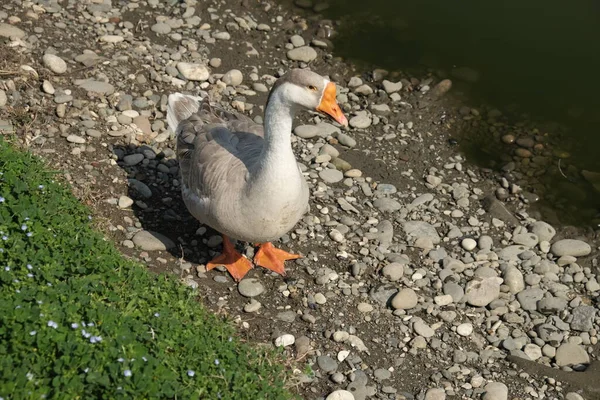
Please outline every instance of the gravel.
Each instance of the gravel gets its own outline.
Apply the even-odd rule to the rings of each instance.
[[[146,9],[136,1],[124,1],[110,7],[101,2],[72,2],[72,7],[50,12],[53,2],[39,2],[25,9],[20,1],[10,0],[0,15],[0,40],[11,74],[0,77],[0,109],[5,111],[0,128],[12,132],[26,124],[19,136],[29,149],[63,172],[76,195],[90,203],[108,238],[115,241],[123,252],[157,270],[167,270],[197,289],[203,303],[215,312],[227,312],[251,341],[282,347],[286,357],[311,365],[314,374],[297,373],[299,392],[303,398],[350,399],[397,398],[434,400],[447,398],[500,399],[517,398],[580,399],[563,384],[506,360],[512,355],[535,363],[576,369],[595,360],[599,327],[596,300],[599,293],[597,239],[586,230],[560,226],[531,206],[537,193],[527,179],[542,171],[538,166],[555,156],[549,142],[530,132],[547,132],[534,125],[515,125],[485,104],[476,109],[446,95],[447,102],[435,102],[452,87],[452,81],[431,75],[409,77],[401,71],[365,70],[338,60],[328,51],[331,20],[300,19],[268,2],[207,1],[201,8],[188,2],[149,2]],[[346,128],[317,113],[298,112],[291,145],[310,190],[310,208],[293,229],[274,245],[304,256],[286,263],[286,277],[256,267],[236,286],[223,268],[206,271],[206,263],[222,249],[220,236],[191,217],[181,199],[181,185],[173,135],[165,121],[167,95],[178,91],[207,97],[227,111],[236,110],[260,122],[268,92],[278,77],[291,67],[308,67],[337,82],[339,103],[350,121]],[[493,170],[478,170],[449,142],[449,131],[458,131],[466,124],[482,125],[488,137],[522,149],[519,153],[495,154],[507,164]],[[238,250],[252,261],[255,250],[253,244],[237,243]],[[31,121],[13,115],[14,110],[28,110]],[[459,68],[457,75],[471,79],[474,72]],[[296,0],[311,9],[322,3]]]

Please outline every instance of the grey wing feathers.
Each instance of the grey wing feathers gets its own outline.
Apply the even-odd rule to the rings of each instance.
[[[194,191],[200,198],[207,197],[224,185],[232,185],[234,180],[245,179],[247,168],[258,158],[263,146],[263,128],[245,115],[230,112],[210,104],[208,100],[180,94],[169,95],[169,104],[167,114],[167,118],[172,130],[177,133],[177,156],[179,160],[183,184]]]

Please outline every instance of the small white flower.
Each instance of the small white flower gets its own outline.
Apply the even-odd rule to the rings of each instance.
[[[117,361],[121,363],[123,363],[125,360],[123,358],[119,358]]]
[[[34,275],[30,273],[29,274],[28,272],[27,277],[32,278],[34,277]]]
[[[35,334],[38,333],[34,330],[29,333],[31,336],[37,335]]]
[[[88,373],[89,369],[90,368],[85,368],[84,371],[86,373]]]
[[[130,370],[125,370],[124,372],[124,376],[127,377],[131,377],[132,375],[132,371]]]
[[[28,237],[30,237],[34,234],[31,232],[27,232],[26,235]]]
[[[140,357],[144,360],[143,361],[147,362],[148,361],[146,357],[144,356]]]
[[[219,359],[215,359],[214,362],[214,364],[218,366],[220,363]]]
[[[44,185],[39,184],[41,185],[37,186],[39,187],[37,188],[41,190],[44,189]]]
[[[93,343],[97,343],[102,341],[102,338],[99,336],[93,336],[90,338],[90,342]]]
[[[26,375],[27,379],[31,381],[33,379],[34,375],[30,372],[29,371]]]
[[[24,224],[22,224],[21,228],[23,231],[27,230],[27,226]]]
[[[72,323],[71,326],[72,329],[77,329],[79,326],[79,324],[77,323]]]
[[[10,271],[10,267],[9,266],[5,266],[4,270],[5,268],[5,271]]]
[[[0,197],[0,203],[4,203],[5,202],[5,198],[1,196]]]
[[[189,377],[193,377],[195,375],[195,371],[191,370],[189,370],[188,369],[187,374]]]
[[[2,240],[6,241],[7,239],[8,241],[8,236],[7,235],[3,235],[2,238]]]
[[[52,321],[48,321],[47,326],[49,327],[53,327],[51,328],[57,329],[58,325],[56,322]]]
[[[157,312],[155,313],[154,314],[155,317],[159,317],[161,315]]]
[[[30,264],[27,264],[26,268],[29,270],[32,270],[33,268],[34,267]]]

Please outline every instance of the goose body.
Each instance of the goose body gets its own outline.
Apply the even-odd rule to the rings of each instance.
[[[210,104],[209,100],[177,93],[169,96],[167,118],[170,127],[177,135],[177,157],[180,164],[182,196],[189,211],[198,220],[223,234],[225,251],[229,256],[228,260],[222,259],[217,261],[229,268],[225,261],[248,262],[232,256],[229,237],[253,243],[268,243],[279,238],[291,229],[307,210],[309,193],[305,179],[298,166],[291,145],[291,134],[293,119],[297,109],[306,108],[326,112],[343,124],[348,124],[335,101],[335,85],[316,73],[304,70],[291,70],[277,81],[270,93],[265,112],[264,127],[242,114],[230,112]],[[235,266],[230,271],[236,280],[245,271],[237,271]],[[272,269],[283,274],[283,260],[280,265]],[[266,252],[273,246],[263,246]],[[245,264],[244,270],[251,268]]]

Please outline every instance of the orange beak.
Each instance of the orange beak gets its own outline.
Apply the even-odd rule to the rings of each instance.
[[[329,115],[336,121],[340,124],[346,127],[348,126],[348,121],[347,119],[341,110],[336,100],[336,86],[333,82],[329,82],[326,87],[323,94],[321,101],[316,110],[325,113]]]

